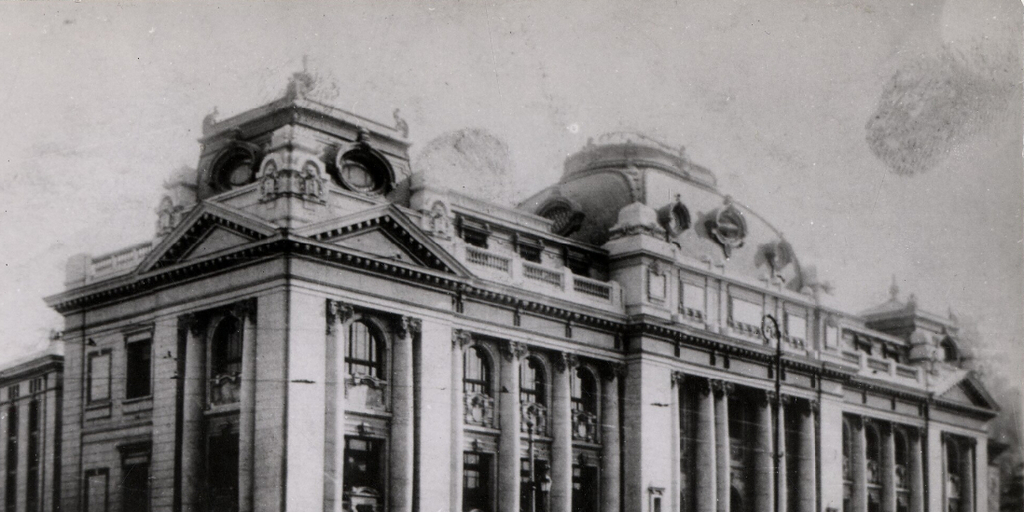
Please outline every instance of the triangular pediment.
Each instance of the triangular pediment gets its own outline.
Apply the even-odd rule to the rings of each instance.
[[[425,268],[459,276],[469,276],[470,272],[454,257],[422,230],[398,207],[388,204],[325,223],[309,226],[296,233],[314,240],[350,249],[384,260],[402,262],[408,265]]]
[[[940,399],[962,405],[995,410],[999,408],[993,399],[984,388],[980,381],[974,377],[969,375],[948,389],[940,395]]]
[[[139,266],[136,272],[142,273],[188,261],[203,259],[215,254],[226,252],[275,235],[275,226],[258,219],[254,218],[243,212],[223,205],[205,202],[198,206],[163,240],[155,247]]]
[[[337,245],[354,249],[384,258],[413,263],[420,266],[425,266],[423,262],[408,248],[404,246],[397,240],[383,229],[378,228],[329,241]]]

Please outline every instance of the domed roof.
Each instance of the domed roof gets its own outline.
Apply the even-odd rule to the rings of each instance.
[[[682,149],[675,149],[641,135],[616,133],[604,136],[566,159],[564,172],[560,182],[541,191],[520,204],[519,208],[555,220],[553,230],[558,234],[595,245],[602,245],[613,237],[612,228],[618,220],[620,209],[632,203],[641,203],[656,211],[667,240],[677,246],[681,254],[697,260],[726,265],[729,272],[757,279],[780,277],[789,289],[799,291],[803,285],[799,263],[792,248],[779,231],[750,209],[717,190],[717,182],[711,171],[689,161]]]

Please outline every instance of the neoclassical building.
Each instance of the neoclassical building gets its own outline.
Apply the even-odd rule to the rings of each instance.
[[[45,350],[4,363],[0,368],[0,465],[4,475],[0,480],[0,510],[7,512],[29,512],[58,510],[60,496],[62,409],[62,377],[63,359],[61,343],[51,343]]]
[[[714,173],[690,161],[683,151],[637,135],[613,134],[599,138],[568,158],[560,180],[511,209],[443,188],[410,166],[407,128],[388,126],[309,99],[307,77],[298,73],[281,99],[226,119],[205,120],[198,166],[173,173],[159,207],[156,238],[109,254],[71,257],[64,291],[46,299],[67,320],[60,485],[61,511],[241,511],[664,512],[985,512],[987,499],[986,424],[997,412],[993,401],[971,373],[961,369],[956,320],[924,311],[893,287],[891,300],[861,314],[840,310],[774,226],[718,189]],[[149,482],[144,493],[127,490],[128,482]]]

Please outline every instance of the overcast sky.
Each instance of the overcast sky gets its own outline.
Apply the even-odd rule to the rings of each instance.
[[[48,329],[61,324],[40,298],[61,291],[65,258],[77,252],[100,253],[152,237],[162,181],[179,165],[196,165],[201,119],[216,106],[223,117],[277,98],[307,54],[311,71],[330,78],[335,105],[390,123],[393,108],[401,108],[417,148],[446,131],[472,126],[490,131],[509,144],[517,186],[492,199],[509,204],[557,180],[564,157],[605,131],[636,130],[685,148],[691,159],[716,173],[721,190],[766,216],[792,243],[803,264],[814,264],[835,286],[835,298],[853,313],[884,301],[894,274],[904,295],[915,292],[923,308],[977,319],[982,336],[1013,362],[1023,360],[1024,258],[1022,254],[1021,5],[1015,1],[720,1],[672,2],[416,2],[260,3],[0,2],[0,311],[0,360],[40,347]]]

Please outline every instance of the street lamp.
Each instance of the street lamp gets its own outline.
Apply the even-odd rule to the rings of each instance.
[[[779,420],[782,405],[781,394],[782,349],[781,334],[777,320],[771,315],[763,315],[761,325],[761,334],[766,343],[770,344],[774,341],[775,345],[774,370],[775,407],[776,413],[773,418],[774,434],[773,451],[774,473],[774,507],[777,512],[781,512],[780,507],[780,461],[782,452],[780,448],[781,436]]]
[[[526,404],[523,410],[524,420],[528,429],[529,478],[530,494],[530,512],[537,512],[536,502],[537,504],[537,484],[535,462],[534,439],[535,429],[541,417],[540,405],[531,402]],[[540,491],[546,493],[550,491],[551,481],[546,473],[544,479],[540,483]]]

